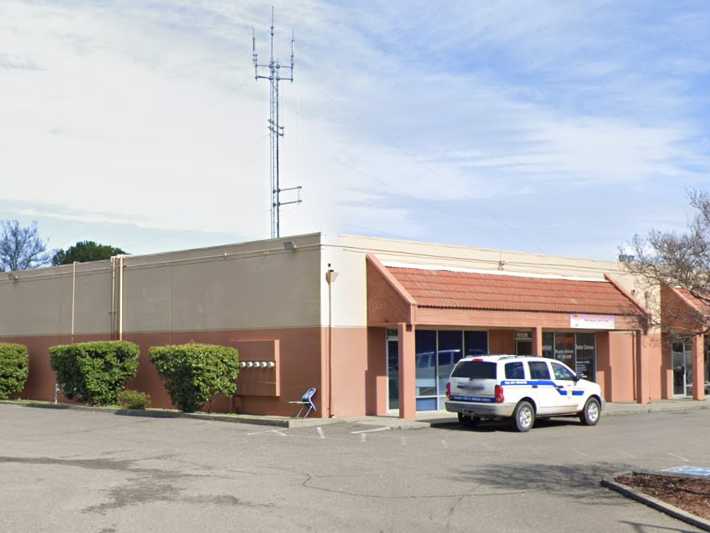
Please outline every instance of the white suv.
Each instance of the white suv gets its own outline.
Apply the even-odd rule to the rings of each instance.
[[[448,381],[446,411],[458,413],[459,422],[465,425],[475,425],[482,419],[507,418],[512,417],[516,430],[523,432],[530,430],[533,426],[536,418],[545,418],[553,416],[578,416],[584,425],[596,425],[600,417],[603,400],[599,384],[579,378],[570,368],[558,361],[534,356],[497,355],[468,357],[461,359],[454,368]]]

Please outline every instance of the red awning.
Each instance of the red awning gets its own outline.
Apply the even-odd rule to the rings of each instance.
[[[554,279],[460,272],[411,268],[389,267],[387,268],[412,296],[419,307],[541,312],[581,313],[611,315],[640,315],[641,311],[630,299],[613,284],[607,281],[583,281],[564,279]]]
[[[686,289],[682,288],[674,288],[675,292],[680,295],[680,297],[694,309],[706,317],[710,317],[710,302],[702,300],[693,295],[691,292]]]

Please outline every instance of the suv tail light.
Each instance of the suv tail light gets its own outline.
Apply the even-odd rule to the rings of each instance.
[[[450,399],[451,397],[451,383],[449,382],[447,382],[446,387],[446,395],[447,399]]]
[[[504,390],[502,386],[500,385],[496,385],[495,388],[495,399],[496,403],[503,403],[504,401]]]

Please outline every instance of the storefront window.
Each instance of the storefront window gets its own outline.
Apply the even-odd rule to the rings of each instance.
[[[584,379],[594,381],[596,374],[596,356],[595,335],[590,333],[576,334],[576,341],[575,364],[574,368],[577,375]]]
[[[488,353],[488,335],[486,331],[464,331],[465,347],[465,352],[466,356],[484,355]]]
[[[543,332],[543,356],[545,357],[552,358],[554,355],[554,342],[555,334],[551,332]]]
[[[596,346],[594,333],[548,332],[544,332],[543,337],[543,356],[559,360],[575,371],[576,374],[585,379],[595,381],[596,377]]]
[[[416,397],[416,402],[417,410],[437,410],[436,354],[436,331],[426,330],[417,330],[416,333]]]
[[[575,359],[575,333],[555,333],[555,343],[554,358],[564,363],[571,368],[575,367],[574,359]]]
[[[463,336],[461,331],[446,331],[442,330],[438,332],[438,364],[437,368],[438,378],[438,392],[439,396],[445,396],[446,384],[455,364],[460,360],[463,355]]]
[[[488,342],[487,331],[437,330],[416,330],[416,405],[418,411],[434,410],[443,408],[444,396],[448,379],[455,365],[465,355],[485,355],[488,351]],[[395,403],[391,395],[393,390],[398,390],[397,384],[391,382],[396,376],[391,372],[390,377],[390,409]],[[393,353],[391,367],[394,368]]]

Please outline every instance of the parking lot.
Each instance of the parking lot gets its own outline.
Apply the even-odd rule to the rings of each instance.
[[[691,527],[599,487],[601,476],[631,467],[662,468],[685,464],[710,466],[710,411],[607,417],[595,428],[582,427],[576,420],[541,422],[528,434],[517,434],[495,423],[472,431],[450,423],[427,429],[403,431],[349,424],[287,430],[259,426],[184,419],[158,419],[68,410],[52,410],[0,404],[0,532],[65,531],[101,533],[137,531],[431,531],[615,531],[652,532],[693,531]]]

